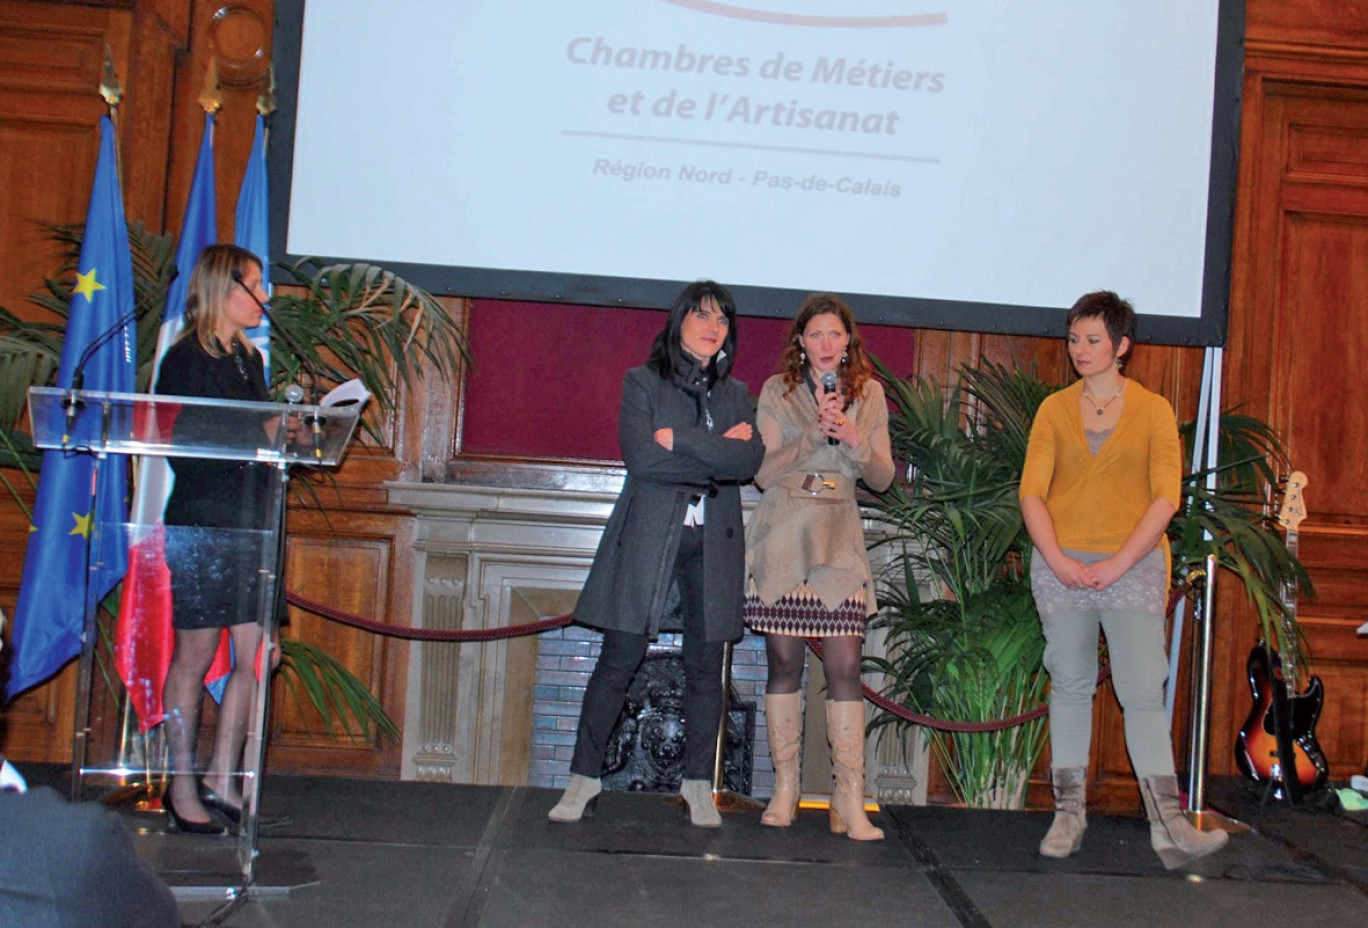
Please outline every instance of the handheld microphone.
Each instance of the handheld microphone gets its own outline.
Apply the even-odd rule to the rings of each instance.
[[[829,394],[835,392],[837,388],[837,374],[833,371],[828,371],[821,374],[821,381],[824,391]],[[834,446],[840,444],[839,440],[829,435],[827,439],[828,444]]]

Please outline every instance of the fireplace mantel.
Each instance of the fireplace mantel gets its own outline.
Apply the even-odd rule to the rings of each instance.
[[[433,629],[482,629],[519,625],[570,612],[584,583],[605,524],[622,486],[624,471],[619,467],[476,466],[447,475],[460,483],[387,483],[390,504],[410,511],[416,518],[413,627]],[[548,685],[538,679],[538,636],[526,636],[473,644],[417,642],[411,644],[403,732],[403,779],[506,785],[552,785],[555,757],[534,755],[533,736],[537,692]],[[908,770],[901,745],[886,745],[871,753],[869,766],[881,798],[902,802],[925,801],[924,761]],[[748,635],[732,664],[738,691],[763,703],[763,642]],[[757,793],[772,783],[762,716],[756,754]],[[809,700],[822,698],[820,666],[813,661],[809,673]],[[742,499],[747,514],[759,497],[754,488],[746,488]],[[824,747],[825,733],[809,725],[808,741]],[[814,769],[804,786],[823,780],[824,773]],[[812,750],[806,760],[811,767],[826,751]],[[865,650],[879,648],[882,640],[872,634]],[[571,639],[591,634],[578,629],[568,631]],[[809,712],[809,724],[822,717]],[[753,653],[741,660],[743,647]]]

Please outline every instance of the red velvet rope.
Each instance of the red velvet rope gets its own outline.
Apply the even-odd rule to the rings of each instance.
[[[400,626],[384,623],[341,611],[292,592],[287,592],[286,597],[289,603],[307,611],[346,625],[377,634],[409,640],[452,642],[481,642],[540,633],[570,625],[573,618],[569,613],[536,622],[513,626],[478,629],[429,629]]]
[[[541,633],[571,625],[574,618],[569,613],[536,622],[512,626],[480,629],[425,629],[400,626],[384,623],[341,611],[292,592],[287,592],[286,597],[290,604],[333,621],[377,634],[409,640],[452,642],[482,642]],[[914,712],[885,698],[867,686],[862,686],[863,696],[876,706],[908,722],[942,731],[976,733],[1002,730],[1043,718],[1049,710],[1046,704],[1008,719],[989,722],[960,722],[944,720]],[[820,639],[806,638],[808,646],[820,660],[822,653]],[[1103,667],[1098,676],[1098,685],[1110,677],[1110,667]],[[1182,592],[1174,590],[1168,603],[1170,613]]]

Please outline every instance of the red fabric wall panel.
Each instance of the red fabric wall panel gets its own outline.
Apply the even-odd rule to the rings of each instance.
[[[462,454],[606,461],[620,461],[616,428],[622,376],[627,369],[645,362],[654,338],[667,319],[664,311],[486,300],[475,300],[471,308],[469,333],[474,364],[468,378],[461,447]],[[742,317],[738,323],[739,351],[734,376],[747,383],[753,397],[776,368],[788,319]],[[906,375],[912,368],[913,330],[886,326],[861,327],[867,346],[899,375]]]

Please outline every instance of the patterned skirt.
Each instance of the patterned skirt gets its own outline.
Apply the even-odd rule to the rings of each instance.
[[[744,605],[744,618],[747,625],[755,632],[806,637],[864,636],[867,620],[864,591],[860,590],[847,599],[834,610],[828,611],[813,590],[805,584],[771,604],[764,604],[757,595],[752,581],[748,590]]]

